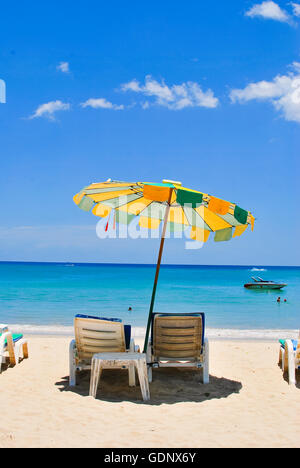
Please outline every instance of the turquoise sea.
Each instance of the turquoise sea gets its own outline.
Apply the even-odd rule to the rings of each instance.
[[[0,262],[0,323],[7,323],[14,329],[29,333],[72,334],[73,317],[78,313],[110,317],[119,317],[134,327],[135,335],[142,335],[145,329],[155,270],[153,265],[33,263],[20,263]],[[208,334],[213,337],[223,337],[276,338],[284,333],[295,337],[300,326],[300,267],[236,266],[189,266],[163,265],[161,268],[155,308],[155,312],[205,312]],[[258,291],[245,289],[242,285],[250,280],[251,276],[259,276],[265,279],[284,282],[289,285],[282,291]],[[282,303],[277,303],[277,296],[282,297]]]

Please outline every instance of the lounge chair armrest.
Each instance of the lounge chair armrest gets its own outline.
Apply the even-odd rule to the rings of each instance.
[[[69,346],[70,353],[72,351],[73,353],[76,348],[76,340],[74,339],[72,339]]]
[[[209,346],[209,342],[208,338],[204,338],[203,347],[203,353],[204,353],[208,350]]]
[[[75,363],[76,361],[77,352],[76,349],[77,349],[76,346],[76,340],[74,339],[72,339],[69,346],[69,353],[70,359],[73,359]]]
[[[77,366],[76,357],[76,342],[74,339],[70,342],[69,349],[69,367],[70,371],[69,378],[69,384],[71,387],[76,385],[76,364]]]

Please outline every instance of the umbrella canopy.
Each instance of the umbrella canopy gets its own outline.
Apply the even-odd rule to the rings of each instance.
[[[166,212],[169,206],[167,224],[171,232],[191,227],[191,239],[199,241],[206,242],[211,232],[215,233],[214,241],[225,241],[242,234],[250,224],[253,230],[254,218],[251,213],[241,208],[237,204],[228,202],[204,193],[182,187],[179,182],[164,181],[161,185],[156,183],[136,182],[132,183],[113,181],[94,183],[81,190],[74,198],[74,202],[82,209],[86,211],[92,210],[93,214],[100,217],[107,217],[113,208],[115,212],[116,222],[129,224],[135,216],[140,216],[139,225],[144,228],[157,229],[165,216]]]
[[[179,182],[165,180],[161,183],[139,182],[125,182],[109,180],[105,182],[94,183],[83,188],[79,193],[74,196],[74,202],[85,211],[91,211],[96,216],[107,217],[114,209],[115,221],[122,224],[129,224],[135,217],[139,215],[139,224],[142,228],[157,229],[163,221],[162,233],[156,272],[149,313],[144,350],[145,353],[148,341],[160,266],[165,236],[167,228],[172,232],[182,231],[190,227],[190,236],[192,240],[206,242],[212,232],[216,242],[229,240],[233,237],[241,236],[250,224],[252,231],[255,219],[251,213],[236,204],[221,199],[202,192],[186,188]]]

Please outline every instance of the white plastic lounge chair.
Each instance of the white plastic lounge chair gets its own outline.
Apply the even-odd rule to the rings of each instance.
[[[296,340],[280,340],[279,359],[279,365],[281,365],[283,372],[288,372],[288,380],[290,385],[296,385],[296,370],[300,368],[300,332],[298,341]]]
[[[208,340],[204,338],[205,318],[204,313],[196,313],[194,314],[154,314],[154,318],[152,324],[152,334],[147,351],[148,376],[149,382],[152,382],[152,368],[159,367],[194,367],[198,369],[203,369],[203,383],[209,383],[209,345]]]
[[[9,331],[8,326],[4,324],[0,324],[0,372],[1,374],[2,364],[6,363],[8,358],[10,365],[14,366],[19,363],[20,355],[23,349],[23,359],[28,358],[28,343],[26,339],[24,339],[22,334],[13,334]]]
[[[134,340],[130,338],[131,327],[122,323],[120,319],[110,319],[81,315],[77,315],[74,320],[75,338],[70,344],[70,367],[69,386],[76,386],[76,371],[91,369],[91,362],[94,354],[112,352],[139,352],[139,346],[135,345]],[[133,364],[129,369],[129,386],[135,386],[135,369]]]

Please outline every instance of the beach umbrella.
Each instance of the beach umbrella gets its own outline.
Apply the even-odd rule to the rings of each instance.
[[[158,279],[167,227],[172,232],[181,232],[190,227],[190,239],[205,243],[213,232],[215,242],[230,240],[233,237],[241,236],[250,224],[252,231],[254,226],[254,217],[250,212],[233,203],[221,199],[202,192],[186,188],[179,182],[165,180],[161,183],[109,181],[93,183],[83,188],[79,193],[74,196],[74,202],[85,211],[91,211],[96,216],[103,218],[110,216],[112,209],[114,216],[114,222],[129,225],[135,217],[139,215],[139,227],[157,230],[162,223],[161,239],[149,311],[144,348],[145,353],[147,347],[151,325]]]

